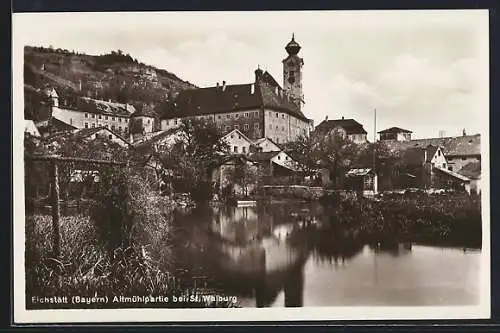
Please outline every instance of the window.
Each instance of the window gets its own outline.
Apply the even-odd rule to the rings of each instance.
[[[255,123],[254,126],[255,129],[258,129],[259,127],[259,123]]]
[[[237,153],[238,153],[238,146],[234,146],[234,152]]]
[[[122,122],[122,118],[118,117],[118,121],[121,122]]]
[[[230,137],[232,140],[234,138],[233,134],[231,134]]]
[[[227,119],[230,119],[232,117],[230,116],[232,115],[228,114],[226,115]]]
[[[244,113],[245,117],[249,118],[247,117],[249,117],[249,113],[247,112]]]
[[[278,112],[277,114],[276,112],[276,118],[280,117],[279,116]]]
[[[239,125],[234,125],[234,129],[239,129]]]
[[[235,118],[238,118],[239,116],[239,114],[237,112],[235,115]]]
[[[174,125],[177,125],[177,119],[174,120]]]
[[[102,119],[102,115],[100,115],[99,114],[98,119]]]
[[[442,163],[442,168],[446,168],[446,163]]]
[[[442,151],[438,150],[438,156],[441,156],[441,152]]]
[[[279,154],[278,156],[278,160],[281,160],[281,156]]]
[[[85,113],[85,118],[88,118],[88,113]]]
[[[115,131],[113,130],[115,130],[115,126],[113,125],[111,126],[111,130]]]
[[[105,116],[105,120],[108,120],[108,116]]]
[[[279,128],[278,124],[277,126],[276,124],[276,130],[280,129]]]
[[[282,116],[283,120],[285,117],[285,115],[283,113]]]
[[[244,129],[247,130],[249,129],[249,125],[248,124],[244,124]]]
[[[108,138],[111,139],[113,138],[112,135],[109,135]]]
[[[120,126],[119,125],[118,130],[121,134],[122,130],[122,127]]]
[[[92,118],[95,118],[95,114],[92,114]]]
[[[221,119],[221,115],[218,115],[218,119]]]
[[[88,123],[85,123],[84,127],[85,125],[85,128],[88,128]]]
[[[150,124],[150,119],[148,119],[147,123]]]
[[[95,128],[95,123],[92,123],[92,126],[90,127]]]
[[[115,117],[112,117],[112,121],[115,121]]]
[[[230,129],[230,127],[229,126],[225,126],[225,131],[229,131]]]
[[[244,145],[242,148],[242,152],[245,153],[246,153],[246,148]]]

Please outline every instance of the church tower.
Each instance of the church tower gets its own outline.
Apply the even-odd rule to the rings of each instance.
[[[304,103],[304,98],[302,90],[302,67],[304,63],[302,58],[297,55],[302,47],[294,40],[294,33],[290,42],[286,45],[285,49],[288,53],[288,57],[283,60],[283,88],[299,107],[301,110]]]

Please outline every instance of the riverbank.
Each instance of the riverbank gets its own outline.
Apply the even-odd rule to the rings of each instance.
[[[385,196],[375,201],[364,198],[346,199],[339,196],[326,196],[321,201],[325,208],[325,214],[329,216],[324,228],[329,229],[339,228],[346,230],[353,237],[361,239],[368,244],[412,242],[477,248],[481,248],[482,240],[481,200],[479,196],[470,196],[464,193],[396,195]]]

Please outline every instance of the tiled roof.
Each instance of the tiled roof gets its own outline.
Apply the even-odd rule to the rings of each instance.
[[[239,130],[238,129],[234,129],[228,133],[221,138],[223,139],[227,138],[234,134],[236,134],[240,136],[242,138],[248,142],[252,144],[254,144],[254,142],[250,139],[243,133]]]
[[[426,147],[432,145],[441,147],[443,152],[447,157],[452,156],[464,156],[479,155],[481,154],[480,141],[480,133],[475,135],[472,135],[453,137],[418,139],[407,141],[388,141],[385,143],[389,149],[394,151],[405,150],[409,148]]]
[[[151,106],[147,105],[143,105],[141,106],[136,108],[136,111],[131,114],[130,117],[145,116],[149,117],[156,118],[157,116],[155,112]]]
[[[285,112],[303,120],[307,120],[303,113],[299,110],[298,106],[288,99],[274,79],[269,73],[264,80],[263,77],[254,84],[237,84],[185,90],[179,93],[172,107],[167,110],[160,118],[164,119],[179,118],[210,114],[253,109],[259,109],[262,107]]]
[[[337,127],[341,127],[345,130],[347,134],[367,134],[366,130],[364,129],[362,125],[353,119],[339,119],[335,120],[325,120],[316,126],[315,132],[316,131],[320,133],[325,133]]]
[[[423,165],[425,161],[425,149],[423,148],[409,148],[404,152],[403,156],[403,160],[405,164],[415,166],[419,165]]]
[[[439,147],[431,145],[430,145],[426,147],[427,153],[427,158],[426,162],[430,162],[434,156]]]
[[[265,162],[269,161],[275,156],[280,153],[276,151],[273,152],[258,152],[252,153],[249,157],[251,160],[259,162]]]
[[[64,139],[76,140],[76,141],[84,139],[102,130],[108,131],[112,133],[117,137],[128,143],[124,138],[109,129],[105,127],[96,127],[94,128],[86,128],[74,130],[68,130],[60,132],[55,133],[45,138],[44,142],[48,143]]]
[[[83,97],[78,100],[76,107],[79,110],[90,113],[97,113],[127,117],[136,110],[133,106],[119,103],[100,100],[92,99],[88,97]]]
[[[412,133],[412,131],[404,129],[397,127],[392,127],[378,132],[379,134],[392,133]]]
[[[471,162],[465,165],[459,170],[456,172],[470,179],[476,179],[480,178],[481,172],[481,165],[479,161],[475,162]]]

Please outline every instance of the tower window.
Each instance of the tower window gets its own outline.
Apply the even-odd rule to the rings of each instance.
[[[245,130],[248,130],[249,129],[249,125],[247,124],[245,124],[244,127]]]
[[[255,123],[254,126],[255,129],[258,129],[259,127],[259,123]]]

